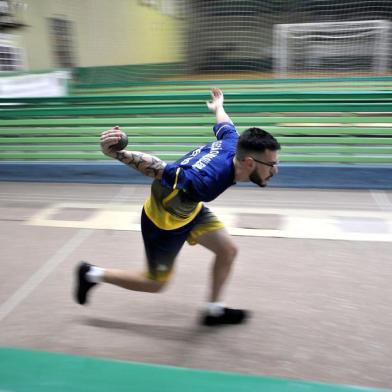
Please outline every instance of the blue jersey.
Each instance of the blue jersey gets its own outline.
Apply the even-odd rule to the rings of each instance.
[[[233,161],[239,136],[233,124],[229,123],[219,123],[214,126],[213,130],[217,140],[202,147],[196,149],[190,152],[176,162],[169,164],[165,167],[161,181],[162,185],[168,188],[181,190],[186,193],[187,197],[194,201],[203,201],[207,202],[214,199],[229,187],[234,184],[234,165]]]

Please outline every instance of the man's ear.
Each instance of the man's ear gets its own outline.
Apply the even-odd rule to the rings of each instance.
[[[243,164],[246,169],[250,171],[251,170],[253,169],[254,163],[255,162],[252,158],[248,156],[243,159]]]

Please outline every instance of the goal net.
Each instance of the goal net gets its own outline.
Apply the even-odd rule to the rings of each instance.
[[[390,46],[391,21],[385,20],[364,20],[362,21],[352,21],[309,23],[275,24],[273,34],[273,46],[274,72],[279,77],[286,77],[291,74],[305,73],[328,74],[332,75],[342,73],[359,74],[364,73],[379,75],[387,74]]]
[[[104,14],[99,12],[83,14],[83,26],[78,28],[77,19],[74,24],[75,33],[84,27],[76,42],[84,43],[78,50],[83,54],[84,64],[78,69],[77,80],[83,83],[120,84],[129,81],[135,82],[153,80],[169,81],[187,79],[227,78],[259,79],[274,77],[317,77],[390,75],[392,70],[392,46],[391,42],[392,0],[159,0],[121,1],[114,9],[103,0],[98,4],[106,10]],[[77,15],[82,2],[68,2],[73,4],[71,11]],[[114,30],[111,24],[111,11],[115,13],[117,22]],[[59,37],[58,42],[72,42],[68,39]]]

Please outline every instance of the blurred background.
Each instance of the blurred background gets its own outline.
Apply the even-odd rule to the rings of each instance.
[[[390,131],[391,93],[391,27],[392,3],[385,0],[336,1],[318,0],[220,0],[216,1],[152,0],[119,0],[113,3],[102,0],[66,1],[46,0],[24,1],[0,1],[0,99],[2,105],[0,131],[1,160],[102,160],[106,158],[97,150],[96,138],[103,129],[117,124],[132,133],[137,146],[169,160],[177,159],[185,151],[212,139],[206,126],[211,122],[203,102],[209,98],[209,89],[217,85],[224,90],[228,109],[240,130],[243,125],[265,125],[285,146],[280,160],[284,163],[392,164]]]
[[[319,0],[219,0],[215,1],[189,0],[144,0],[136,1],[118,0],[114,4],[102,0],[66,1],[46,0],[30,1],[8,0],[0,3],[2,42],[1,71],[19,70],[34,71],[61,68],[73,68],[75,80],[85,83],[104,83],[171,78],[200,77],[225,73],[253,73],[255,77],[281,77],[291,73],[304,77],[314,74],[319,76],[354,75],[386,75],[390,70],[390,33],[392,6],[387,0],[361,0],[355,4],[348,0],[335,1]]]

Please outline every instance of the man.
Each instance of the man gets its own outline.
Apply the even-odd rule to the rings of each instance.
[[[211,91],[212,100],[206,104],[216,116],[216,124],[213,129],[217,140],[188,153],[175,163],[168,164],[156,157],[144,153],[124,150],[115,153],[112,148],[121,138],[121,131],[116,127],[101,134],[101,147],[104,154],[116,159],[146,175],[154,178],[151,188],[151,195],[144,204],[141,220],[141,225],[147,260],[147,272],[137,272],[115,269],[104,269],[82,262],[77,269],[76,300],[81,304],[86,303],[89,290],[99,282],[111,283],[129,290],[148,292],[160,292],[169,280],[175,259],[186,240],[192,245],[199,244],[212,251],[215,255],[209,299],[202,321],[203,325],[239,324],[247,318],[247,311],[228,308],[221,302],[222,289],[229,275],[237,250],[236,246],[221,222],[203,203],[214,199],[229,187],[239,181],[251,181],[261,187],[266,186],[268,180],[277,173],[277,157],[280,145],[272,135],[258,128],[250,128],[239,136],[230,118],[226,113],[223,106],[224,98],[222,91],[216,88]]]

